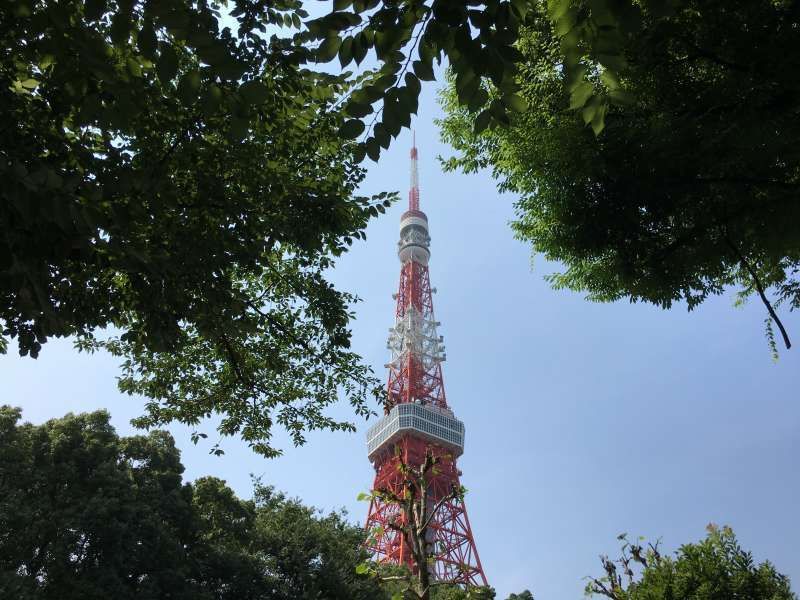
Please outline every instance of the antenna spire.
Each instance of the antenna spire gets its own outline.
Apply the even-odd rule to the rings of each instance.
[[[411,164],[411,178],[409,194],[409,210],[415,211],[419,211],[419,191],[418,168],[417,164],[418,154],[415,138],[415,130],[412,135],[412,147],[410,152]]]

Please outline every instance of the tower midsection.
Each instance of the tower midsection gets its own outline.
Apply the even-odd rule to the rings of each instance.
[[[396,404],[411,402],[447,408],[444,390],[441,365],[446,359],[443,337],[438,334],[439,322],[434,318],[432,297],[434,290],[430,284],[428,267],[412,259],[402,264],[399,290],[396,296],[397,302],[395,326],[391,328],[387,346],[391,353],[391,360],[386,366],[389,370],[386,412]]]
[[[436,471],[428,476],[426,492],[430,509],[437,507],[426,533],[429,555],[434,561],[429,567],[435,580],[470,586],[487,585],[470,527],[463,499],[452,491],[460,489],[460,473],[454,455],[449,448],[434,444],[414,434],[407,434],[396,440],[377,455],[374,462],[376,471],[373,490],[401,496],[406,492],[407,481],[399,466],[401,461],[406,465],[418,466],[424,462],[428,452],[438,459]],[[384,501],[379,494],[371,503],[365,529],[373,534],[366,545],[379,563],[408,566],[415,573],[418,568],[407,540],[393,525],[406,525],[407,517],[396,503]]]
[[[453,415],[451,410],[434,405],[426,405],[414,403],[402,403],[396,405],[383,417],[370,428],[367,433],[368,458],[375,463],[380,456],[392,451],[399,438],[408,437],[417,438],[427,443],[438,446],[448,451],[455,457],[460,456],[464,448],[464,424]]]

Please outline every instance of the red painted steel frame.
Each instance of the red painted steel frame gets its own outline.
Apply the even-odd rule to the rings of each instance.
[[[475,544],[464,501],[454,499],[443,504],[437,512],[429,527],[429,537],[435,562],[432,569],[436,579],[471,586],[488,585]],[[439,466],[440,472],[429,480],[429,491],[432,505],[449,493],[453,485],[459,486],[459,472],[455,460],[449,458],[447,452],[418,438],[407,436],[397,442],[400,452],[399,458],[392,449],[376,460],[377,471],[373,489],[388,489],[397,494],[403,494],[403,480],[396,466],[401,456],[405,464],[419,466],[423,461],[428,448],[443,459]],[[381,535],[375,537],[368,546],[379,563],[406,565],[416,572],[412,554],[400,532],[389,528],[388,523],[394,519],[399,524],[404,520],[397,505],[374,499],[371,504],[366,526],[368,531],[381,531]]]

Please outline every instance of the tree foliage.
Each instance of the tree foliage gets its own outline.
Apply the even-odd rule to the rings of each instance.
[[[350,139],[363,135],[363,141],[358,145],[357,156],[378,159],[382,148],[388,148],[392,138],[411,123],[411,114],[416,114],[422,82],[435,80],[435,66],[445,60],[455,71],[458,100],[487,123],[509,123],[509,113],[522,108],[522,99],[516,92],[517,85],[513,75],[520,55],[515,46],[520,27],[525,21],[529,2],[525,0],[490,0],[465,3],[457,0],[403,0],[396,2],[373,0],[334,0],[334,11],[307,23],[308,28],[297,37],[300,44],[317,44],[317,59],[324,63],[338,58],[342,68],[374,59],[378,65],[356,78],[342,109],[350,117],[341,132]],[[496,99],[490,101],[481,83],[483,78],[491,80],[499,91]]]
[[[47,339],[75,335],[82,350],[106,349],[123,359],[122,391],[146,395],[151,401],[142,425],[159,425],[174,419],[191,424],[217,412],[223,415],[222,434],[241,434],[259,453],[274,454],[269,441],[273,422],[283,423],[299,444],[308,428],[349,426],[324,417],[322,411],[343,389],[360,414],[376,381],[349,348],[348,307],[355,297],[332,288],[322,275],[391,199],[385,194],[370,199],[353,194],[364,174],[337,133],[344,120],[334,105],[347,86],[344,78],[304,68],[314,53],[291,40],[307,15],[298,1],[236,2],[222,16],[222,1],[157,0],[69,0],[62,2],[15,0],[0,5],[0,40],[6,50],[0,60],[0,179],[0,352],[15,338],[21,354],[36,357]]]
[[[323,514],[258,483],[253,500],[241,500],[220,480],[209,476],[189,484],[182,481],[183,466],[170,434],[157,430],[146,436],[120,438],[110,425],[107,412],[71,415],[39,425],[19,424],[20,411],[4,407],[0,408],[0,596],[21,599],[155,599],[159,598],[231,600],[345,598],[373,600],[383,593],[373,580],[355,575],[355,565],[363,559],[363,530],[348,524],[342,513]]]
[[[668,308],[680,301],[692,308],[728,287],[737,286],[743,298],[757,294],[767,308],[768,335],[775,350],[771,324],[777,325],[788,349],[790,342],[774,306],[800,307],[800,238],[795,224],[800,216],[800,155],[793,141],[800,132],[796,117],[800,88],[793,74],[800,65],[800,11],[796,4],[768,0],[731,2],[683,0],[664,3],[664,10],[636,9],[635,25],[621,31],[612,14],[604,27],[595,22],[597,35],[613,35],[612,45],[624,60],[593,64],[596,47],[579,42],[576,56],[586,64],[575,73],[565,61],[564,38],[583,39],[568,28],[598,17],[600,2],[570,3],[566,26],[550,20],[544,3],[537,1],[517,46],[526,59],[518,74],[519,89],[529,108],[513,120],[512,126],[476,134],[477,120],[460,106],[453,81],[443,99],[448,115],[442,123],[443,135],[459,152],[446,166],[470,171],[489,165],[502,189],[520,194],[514,231],[548,259],[564,263],[566,271],[550,276],[552,285],[586,292],[591,300],[610,301],[626,298]],[[596,105],[603,113],[604,129],[596,135],[585,125],[594,123],[584,104],[615,93],[619,103]],[[623,6],[626,2],[606,2],[608,6]]]
[[[519,82],[525,78],[518,68],[526,60],[519,48],[520,35],[527,27],[545,21],[558,31],[561,67],[570,80],[571,109],[579,112],[596,133],[602,131],[609,106],[627,101],[626,94],[617,82],[617,74],[626,70],[625,39],[640,32],[643,18],[671,15],[677,0],[547,0],[545,9],[543,0],[475,0],[467,3],[456,0],[403,0],[396,2],[373,0],[334,0],[332,12],[306,23],[307,29],[295,38],[301,45],[316,44],[317,60],[327,62],[338,58],[342,68],[368,60],[372,51],[379,66],[357,78],[343,109],[350,118],[340,132],[349,139],[364,135],[357,154],[376,159],[417,112],[421,82],[435,80],[435,66],[444,62],[452,69],[454,97],[459,107],[470,113],[476,131],[510,124],[511,116],[526,109],[527,101],[519,92]],[[595,89],[586,74],[599,68],[607,72],[602,85]],[[490,83],[494,93],[488,93],[486,83]]]
[[[778,573],[769,561],[756,564],[751,554],[740,547],[731,528],[709,525],[707,538],[695,544],[686,544],[677,551],[674,558],[661,554],[657,544],[644,548],[641,544],[628,542],[624,534],[618,538],[624,540],[621,559],[613,561],[601,556],[605,573],[601,578],[591,578],[586,588],[586,596],[601,595],[616,600],[648,600],[674,598],[692,598],[698,600],[727,600],[731,598],[746,598],[750,600],[796,600],[797,596],[791,591],[788,578]]]

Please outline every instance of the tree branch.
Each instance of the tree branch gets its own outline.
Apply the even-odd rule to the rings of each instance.
[[[618,596],[613,590],[609,590],[599,579],[592,578],[592,583],[593,587],[592,592],[600,594],[612,599],[613,600],[618,600]]]
[[[458,491],[454,487],[450,493],[441,498],[434,506],[431,510],[426,519],[425,523],[424,523],[421,528],[423,532],[430,524],[434,517],[436,513],[446,502],[454,499],[458,497]]]
[[[769,314],[780,330],[786,349],[790,349],[792,345],[785,328],[765,294],[763,286],[755,270],[746,259],[729,237],[726,234],[725,240],[733,253],[742,266],[750,275],[761,299]]]

